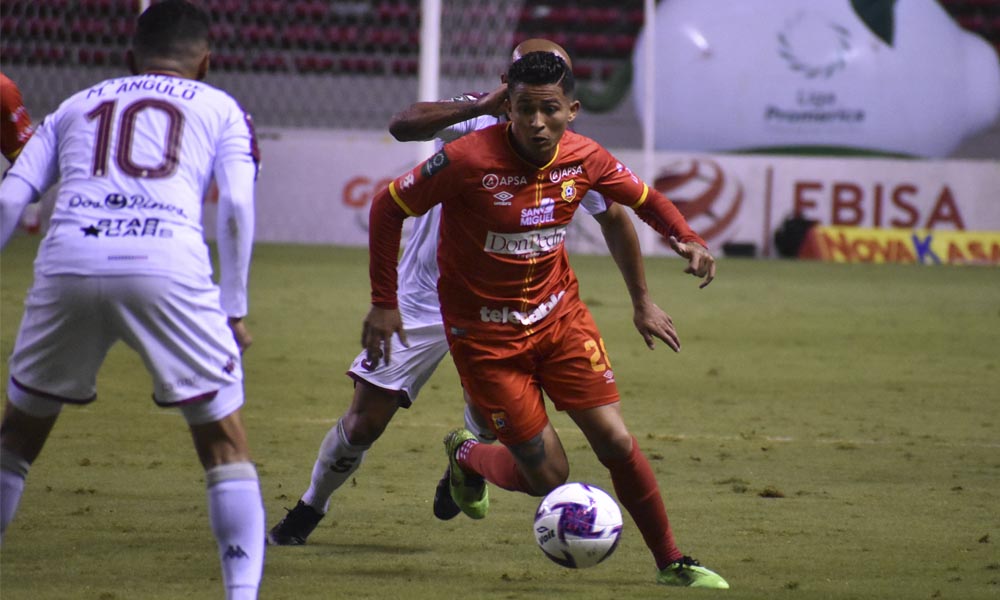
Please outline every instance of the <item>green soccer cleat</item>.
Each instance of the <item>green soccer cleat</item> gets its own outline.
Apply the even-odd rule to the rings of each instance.
[[[447,434],[444,440],[445,451],[449,461],[448,471],[450,492],[454,501],[467,516],[474,519],[481,519],[486,516],[489,505],[488,490],[484,479],[478,475],[471,475],[463,471],[459,465],[456,455],[458,448],[467,440],[476,440],[474,434],[464,429],[456,429]]]
[[[718,574],[700,565],[698,561],[688,556],[684,556],[658,572],[657,577],[658,584],[682,587],[719,589],[729,589],[729,584]]]

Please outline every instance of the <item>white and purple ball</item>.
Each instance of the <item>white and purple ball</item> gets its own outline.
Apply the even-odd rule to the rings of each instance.
[[[613,553],[619,542],[623,524],[621,511],[615,500],[600,488],[583,483],[573,482],[555,488],[541,502],[535,514],[534,525],[535,538],[542,552],[550,559],[563,567],[572,568],[585,568],[593,566],[605,560]]]

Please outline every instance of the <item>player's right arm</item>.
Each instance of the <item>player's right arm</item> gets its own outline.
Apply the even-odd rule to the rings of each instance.
[[[45,119],[21,152],[17,161],[7,173],[0,185],[0,248],[5,247],[17,227],[24,208],[55,182],[58,174],[57,140],[53,123],[55,116]]]
[[[402,344],[407,344],[397,299],[397,270],[403,223],[410,214],[394,200],[391,189],[398,183],[394,180],[387,188],[382,188],[373,199],[369,216],[369,270],[372,306],[363,322],[361,343],[366,352],[366,358],[374,369],[382,359],[388,364],[391,359],[391,340],[393,335],[398,335]]]
[[[403,223],[406,218],[423,214],[437,204],[447,200],[457,193],[450,177],[440,172],[461,174],[461,166],[452,164],[449,154],[453,145],[449,145],[416,167],[391,181],[388,186],[378,191],[373,199],[369,215],[369,269],[372,307],[363,324],[362,345],[373,368],[384,358],[386,363],[390,363],[390,342],[394,334],[398,335],[405,346],[406,340],[398,307],[398,261]]]
[[[433,102],[418,102],[391,117],[389,131],[397,141],[425,141],[440,137],[448,141],[459,137],[468,131],[458,131],[453,135],[448,135],[449,128],[460,123],[483,116],[498,116],[503,114],[507,92],[506,83],[482,96],[463,95],[450,100]]]

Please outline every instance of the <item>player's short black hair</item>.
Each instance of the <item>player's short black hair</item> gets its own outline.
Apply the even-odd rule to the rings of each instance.
[[[509,66],[507,76],[508,87],[512,88],[518,84],[540,85],[549,84],[559,84],[566,96],[572,97],[575,89],[575,79],[571,69],[561,57],[551,52],[545,51],[529,52]]]
[[[209,14],[199,6],[187,0],[163,0],[152,4],[139,16],[133,40],[133,51],[144,57],[184,58],[192,54],[192,48],[208,44],[211,21]]]

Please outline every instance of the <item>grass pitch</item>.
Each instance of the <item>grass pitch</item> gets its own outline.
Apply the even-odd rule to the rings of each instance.
[[[411,410],[401,411],[350,484],[335,494],[331,512],[303,548],[269,548],[261,598],[439,599],[608,598],[851,599],[1000,599],[1000,277],[996,269],[904,266],[848,266],[797,262],[722,260],[717,281],[702,291],[675,260],[648,259],[645,267],[654,299],[674,318],[684,349],[675,355],[663,343],[650,353],[634,330],[626,291],[610,258],[574,256],[582,288],[611,353],[627,422],[654,464],[681,549],[726,576],[733,588],[725,593],[654,586],[652,560],[627,515],[623,542],[612,559],[586,571],[567,571],[546,560],[533,543],[530,520],[538,500],[495,489],[488,519],[436,522],[431,513],[432,490],[445,465],[440,438],[461,421],[462,402],[454,366],[446,359]],[[152,405],[148,378],[138,358],[121,345],[111,352],[99,380],[99,401],[85,408],[66,408],[29,478],[19,511],[0,554],[0,592],[5,600],[209,599],[222,597],[218,562],[207,522],[203,477],[181,416]],[[256,342],[245,357],[248,398],[245,413],[271,527],[304,491],[320,439],[349,402],[352,386],[343,374],[359,347],[360,323],[368,307],[367,254],[359,249],[265,245],[255,249],[249,324]],[[0,351],[11,352],[37,240],[18,238],[2,253]],[[566,416],[553,415],[572,464],[571,478],[611,488],[607,475]]]

